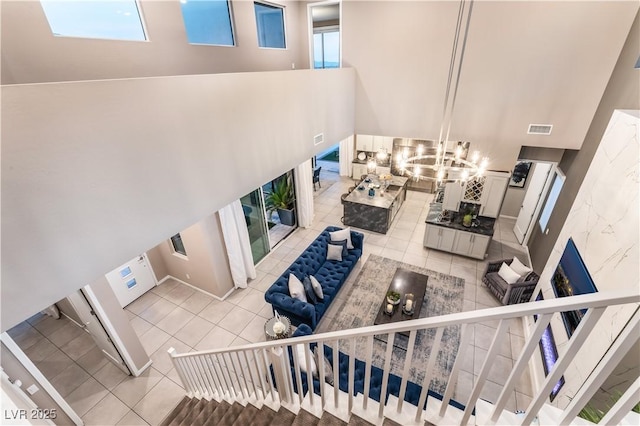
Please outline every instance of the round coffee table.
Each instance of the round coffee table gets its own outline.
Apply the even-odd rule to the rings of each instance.
[[[265,333],[267,340],[276,340],[290,337],[291,323],[289,319],[284,316],[280,316],[280,320],[286,327],[284,332],[278,335],[273,329],[274,324],[275,324],[277,320],[276,316],[266,321],[264,328],[265,328]]]

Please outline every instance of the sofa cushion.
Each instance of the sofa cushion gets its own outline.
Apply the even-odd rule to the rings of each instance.
[[[502,291],[503,295],[506,291],[508,286],[506,282],[503,278],[502,279],[498,273],[499,272],[493,272],[486,274],[485,278],[490,281],[492,283],[494,287],[499,287]]]

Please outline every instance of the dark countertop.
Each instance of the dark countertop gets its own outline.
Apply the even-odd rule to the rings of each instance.
[[[473,223],[471,227],[465,227],[462,223],[463,214],[452,212],[450,216],[453,219],[449,221],[439,221],[438,218],[442,210],[442,203],[431,203],[429,211],[426,218],[425,223],[432,225],[440,226],[466,232],[470,232],[488,236],[493,236],[495,223],[497,219],[479,216],[477,218]]]
[[[389,209],[400,192],[400,189],[390,189],[386,191],[381,196],[381,189],[377,188],[373,197],[368,196],[369,183],[361,182],[357,187],[364,186],[364,190],[355,189],[343,200],[346,202],[356,203],[380,208]],[[404,186],[408,180],[406,177],[392,176],[389,184],[399,187]],[[380,184],[381,182],[375,177],[371,176],[372,180],[371,184]]]

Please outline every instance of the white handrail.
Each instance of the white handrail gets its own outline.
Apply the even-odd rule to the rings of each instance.
[[[334,395],[333,408],[351,413],[354,407],[356,358],[365,366],[362,412],[366,412],[373,364],[371,355],[373,335],[387,335],[387,342],[393,342],[396,333],[410,334],[404,365],[397,366],[402,373],[395,411],[401,414],[408,383],[408,375],[417,331],[431,329],[436,331],[428,366],[422,370],[424,377],[416,411],[410,414],[418,425],[424,420],[424,406],[444,328],[452,326],[462,326],[461,345],[467,345],[469,334],[468,326],[476,323],[499,320],[499,324],[474,387],[467,401],[460,401],[465,407],[460,424],[467,424],[486,380],[494,357],[511,320],[538,315],[538,322],[527,339],[496,403],[495,409],[486,420],[495,424],[506,402],[507,398],[526,367],[544,330],[554,313],[583,309],[587,311],[564,353],[558,360],[541,387],[535,394],[522,423],[529,424],[545,402],[551,387],[564,372],[573,357],[600,318],[606,307],[616,305],[640,304],[640,294],[635,289],[615,292],[604,292],[458,313],[375,326],[304,336],[229,348],[178,354],[173,350],[168,351],[188,393],[197,396],[246,401],[255,398],[266,403],[269,394],[272,404],[291,404],[296,407],[306,402],[313,408],[316,403],[311,368],[310,344],[333,346]],[[384,417],[390,375],[390,362],[393,345],[388,343],[381,378],[379,404],[377,412],[378,420]],[[444,418],[456,385],[455,380],[462,361],[456,356],[439,411],[440,418]],[[348,392],[344,409],[339,407],[339,351],[348,356],[347,382],[341,382]],[[324,359],[317,366],[320,372],[320,405],[325,410],[328,403],[324,393]],[[366,338],[366,353],[356,353],[356,341],[360,338]],[[260,382],[256,380],[248,357],[253,355]],[[575,405],[564,411],[564,422],[576,411]],[[302,381],[307,378],[308,395],[302,391]],[[302,345],[304,355],[299,357],[296,345]],[[263,353],[262,369],[256,353]],[[602,361],[615,360],[620,356],[609,356]],[[599,376],[603,376],[612,368],[607,366]],[[461,346],[457,354],[466,350]],[[261,396],[257,390],[257,386],[261,387]]]
[[[468,323],[485,322],[552,313],[625,304],[640,303],[640,294],[634,290],[624,290],[613,292],[604,292],[531,302],[486,309],[462,312],[387,324],[370,326],[353,329],[336,331],[287,339],[287,344],[308,343],[365,336],[398,332],[405,332],[429,328],[444,327]],[[237,351],[263,348],[267,349],[282,346],[281,341],[275,342],[262,342],[253,344],[234,346],[233,350]],[[176,354],[175,357],[186,357],[206,354],[227,353],[230,348],[217,349],[191,352],[184,354]]]

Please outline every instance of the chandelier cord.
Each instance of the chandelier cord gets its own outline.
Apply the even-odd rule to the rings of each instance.
[[[442,121],[441,120],[440,133],[438,142],[439,144],[442,140],[445,124],[447,120],[447,112],[449,101],[449,97],[453,73],[455,66],[455,60],[461,25],[464,12],[464,6],[465,0],[461,0],[459,8],[454,39],[453,41],[452,52],[451,56],[445,95],[443,106]]]
[[[454,89],[453,97],[447,132],[445,141],[449,140],[449,135],[451,127],[453,112],[455,106],[461,73],[461,70],[465,53],[467,40],[474,0],[470,0],[469,10],[468,12],[467,19],[460,57]]]

